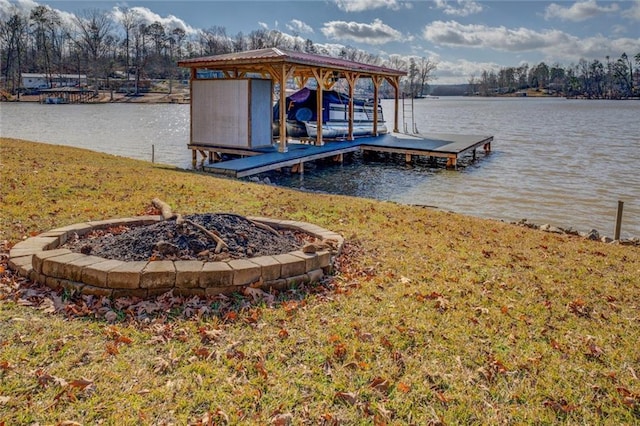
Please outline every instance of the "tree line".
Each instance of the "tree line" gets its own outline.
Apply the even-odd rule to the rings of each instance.
[[[20,89],[20,73],[41,73],[49,76],[50,85],[55,74],[86,74],[94,89],[106,89],[133,82],[133,89],[138,92],[142,80],[163,79],[188,79],[188,70],[177,67],[177,60],[273,47],[316,54],[339,57],[348,60],[389,67],[406,71],[410,74],[402,83],[402,91],[416,97],[424,93],[436,67],[434,62],[425,58],[405,58],[395,55],[386,60],[363,50],[347,47],[332,51],[298,35],[289,35],[276,30],[258,29],[245,34],[228,35],[224,26],[214,26],[190,35],[180,28],[169,28],[159,22],[148,23],[134,8],[120,8],[118,19],[111,13],[97,9],[86,9],[74,15],[72,22],[64,22],[56,11],[42,4],[32,9],[27,16],[16,9],[0,21],[0,39],[1,75],[4,89],[15,95]],[[382,95],[390,91],[391,87],[382,87]],[[362,85],[372,85],[363,80]]]
[[[528,89],[535,89],[562,96],[592,99],[626,99],[640,96],[640,52],[632,57],[624,53],[618,58],[605,57],[605,63],[597,59],[590,61],[582,59],[577,63],[564,67],[559,64],[555,64],[550,66],[543,62],[531,66],[524,64],[518,67],[509,67],[501,68],[498,72],[483,70],[480,76],[472,75],[468,81],[468,94],[491,96],[512,93]]]

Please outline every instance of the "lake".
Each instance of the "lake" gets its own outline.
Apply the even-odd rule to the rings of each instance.
[[[366,197],[408,204],[427,205],[474,216],[514,221],[525,218],[533,222],[586,231],[596,229],[603,235],[613,236],[618,199],[625,202],[621,237],[640,237],[640,101],[592,101],[555,98],[442,98],[414,100],[413,114],[408,100],[399,120],[407,122],[407,129],[427,133],[448,133],[493,135],[492,152],[487,156],[481,153],[475,163],[467,159],[459,170],[446,170],[423,159],[406,166],[403,157],[367,156],[357,155],[343,165],[306,166],[304,176],[270,173],[266,175],[276,184],[300,189]],[[0,108],[0,136],[80,147],[127,157],[150,161],[153,145],[157,162],[191,169],[191,151],[186,148],[189,138],[189,105],[147,104],[45,105],[32,103],[1,103]],[[387,122],[392,126],[393,100],[382,100]]]

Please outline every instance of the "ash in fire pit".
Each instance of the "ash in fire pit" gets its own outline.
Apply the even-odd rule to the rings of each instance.
[[[208,214],[185,215],[181,221],[167,220],[151,225],[133,227],[116,226],[101,230],[95,230],[81,238],[74,238],[67,242],[64,247],[74,251],[110,259],[125,261],[169,260],[193,260],[216,261],[282,254],[300,249],[310,237],[305,234],[288,230],[277,231],[238,215],[232,214]],[[225,244],[218,243],[221,239]]]

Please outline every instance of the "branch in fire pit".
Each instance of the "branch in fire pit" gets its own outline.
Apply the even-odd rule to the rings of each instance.
[[[215,231],[211,231],[200,225],[188,219],[184,219],[181,214],[177,214],[173,213],[172,208],[166,203],[158,198],[154,198],[151,203],[162,212],[161,213],[164,220],[168,220],[175,219],[178,225],[185,223],[192,226],[200,231],[217,243],[214,253],[219,254],[224,246],[228,248],[228,246],[220,236],[215,233]]]

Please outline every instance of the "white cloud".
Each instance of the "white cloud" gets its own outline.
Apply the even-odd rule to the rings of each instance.
[[[297,19],[293,19],[285,26],[291,31],[303,34],[308,33],[312,33],[314,32],[313,28],[304,22]]]
[[[634,0],[630,8],[624,12],[623,16],[630,19],[640,21],[640,0]]]
[[[401,5],[397,0],[332,0],[338,7],[340,9],[347,12],[359,12],[381,8],[385,7],[390,9],[395,10],[399,9]]]
[[[611,31],[614,34],[619,35],[623,34],[627,32],[627,28],[623,25],[619,25],[617,24],[612,26]]]
[[[567,8],[555,3],[548,5],[545,10],[545,19],[552,19],[556,18],[565,21],[569,21],[580,22],[603,14],[616,12],[620,9],[617,3],[613,3],[609,6],[599,6],[595,0],[585,0],[583,1],[578,1],[569,7]]]
[[[603,57],[607,55],[615,56],[624,52],[636,52],[640,43],[640,39],[626,38],[611,39],[601,35],[584,38],[580,38],[558,30],[543,30],[539,31],[523,28],[510,29],[503,26],[497,27],[491,27],[483,25],[464,25],[454,21],[443,22],[435,21],[425,27],[423,34],[425,39],[437,45],[452,47],[481,48],[514,53],[536,51],[544,55],[551,61],[576,61],[582,58],[592,58]]]
[[[495,27],[474,24],[464,25],[454,21],[435,21],[424,28],[423,35],[425,39],[434,43],[447,46],[485,48],[489,48],[511,52],[536,50],[560,43],[565,43],[570,39],[569,35],[558,30],[547,30],[540,32],[524,28],[510,29],[503,26]]]
[[[0,0],[0,17],[4,19],[9,16],[16,13],[23,15],[28,15],[32,9],[39,5],[37,3],[31,0],[20,0],[14,1],[4,0]]]
[[[0,0],[0,19],[5,19],[12,14],[17,13],[23,16],[28,17],[34,8],[42,5],[32,0],[18,0],[14,1],[6,0]],[[75,26],[75,15],[70,13],[52,8],[47,5],[43,5],[57,13],[62,23],[66,27],[71,27]]]
[[[492,72],[498,72],[502,66],[492,62],[473,62],[462,59],[459,59],[454,61],[439,61],[436,73],[434,74],[438,76],[437,83],[440,84],[462,84],[467,83],[472,76],[479,78],[482,74],[483,71]]]
[[[155,22],[158,22],[164,26],[169,32],[174,29],[178,28],[184,30],[187,35],[196,34],[198,30],[185,23],[183,20],[173,15],[170,15],[163,17],[145,7],[133,7],[129,9],[143,24],[151,24]],[[123,10],[117,6],[112,9],[112,16],[117,22],[121,22],[123,15]]]
[[[382,44],[403,39],[402,33],[385,24],[380,19],[376,19],[370,24],[363,23],[339,21],[332,21],[325,23],[321,31],[326,37],[336,40],[348,40],[360,43],[364,43],[374,45]]]
[[[435,0],[435,7],[442,10],[447,15],[461,16],[463,17],[482,12],[483,8],[480,4],[473,0],[456,0],[453,5],[447,0]]]
[[[316,49],[319,54],[324,55],[338,57],[343,50],[348,47],[342,44],[326,43],[313,43]]]

